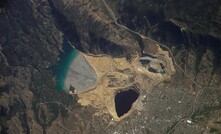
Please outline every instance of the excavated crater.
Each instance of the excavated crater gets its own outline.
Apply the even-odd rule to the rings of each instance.
[[[138,98],[140,94],[136,89],[130,88],[131,89],[120,91],[118,91],[115,96],[115,107],[117,115],[119,118],[125,114],[131,109],[133,104]]]
[[[78,101],[82,106],[86,106],[90,105],[98,109],[95,115],[100,116],[107,114],[111,115],[115,121],[120,121],[131,114],[135,109],[142,107],[141,101],[139,96],[144,92],[150,91],[155,86],[161,82],[170,78],[175,72],[172,60],[168,52],[163,50],[157,45],[157,51],[154,55],[146,56],[135,55],[131,61],[128,61],[126,57],[117,58],[106,55],[95,55],[82,53],[82,58],[80,59],[84,59],[88,66],[86,67],[82,66],[82,63],[73,62],[71,63],[76,63],[71,67],[77,71],[70,70],[76,75],[69,75],[71,79],[68,81],[72,87],[70,90],[70,94],[77,94],[79,98]],[[85,87],[86,77],[91,81],[92,77],[96,82],[91,86]],[[148,71],[154,68],[155,72]],[[71,89],[73,89],[77,92],[72,92]],[[90,73],[92,69],[94,73]],[[74,81],[76,78],[77,82]],[[82,60],[77,61],[82,62]],[[77,66],[80,65],[80,67]]]

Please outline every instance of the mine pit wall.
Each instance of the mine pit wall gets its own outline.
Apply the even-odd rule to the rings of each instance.
[[[61,14],[65,20],[70,26],[74,32],[75,35],[64,31],[67,30],[62,27],[61,26],[61,30],[65,35],[77,49],[85,53],[89,53],[97,55],[100,54],[105,54],[109,55],[114,58],[119,57],[128,57],[128,55],[132,55],[136,58],[140,58],[136,55],[139,48],[140,50],[139,42],[135,40],[133,36],[129,33],[123,29],[115,25],[111,19],[107,17],[103,11],[99,7],[95,7],[90,3],[88,4],[81,1],[82,0],[69,1],[69,3],[59,0],[49,0],[52,6],[54,11]],[[114,96],[111,92],[103,91],[102,86],[97,86],[98,89],[92,90],[87,93],[89,94],[81,94],[82,99],[81,102],[85,105],[92,105],[96,108],[100,109],[101,111],[105,111],[104,113],[108,113],[112,115],[118,121],[128,116],[133,110],[135,106],[139,102],[139,98],[134,102],[132,108],[125,115],[120,118],[116,115],[116,111],[114,105]],[[151,85],[146,86],[138,83],[143,91],[150,90],[159,83],[169,78],[175,71],[172,61],[171,57],[169,57],[169,53],[162,50],[159,46],[152,42],[148,42],[143,44],[150,46],[148,52],[152,54],[159,54],[164,55],[169,64],[168,68],[167,75],[154,81],[155,79],[150,80]],[[78,35],[77,42],[72,39]],[[136,65],[132,60],[131,64],[137,66],[137,62]],[[138,81],[144,79],[139,76]],[[142,72],[134,71],[139,74],[142,74]],[[58,23],[58,25],[63,25],[63,23]],[[106,94],[110,98],[105,98]],[[94,11],[95,9],[101,12]],[[130,67],[134,69],[130,64]],[[106,112],[104,109],[108,109]],[[116,92],[119,88],[115,90]],[[150,73],[147,74],[150,75]]]
[[[84,54],[86,58],[92,67],[95,71],[97,75],[98,83],[99,83],[94,89],[82,94],[78,94],[79,98],[78,102],[83,106],[90,105],[94,107],[99,111],[95,115],[101,116],[104,114],[110,114],[115,121],[120,121],[128,116],[138,107],[142,107],[142,101],[138,98],[133,104],[131,110],[130,110],[122,116],[118,117],[115,106],[115,96],[116,92],[123,90],[128,89],[128,87],[135,86],[141,95],[146,92],[150,92],[155,86],[161,82],[169,79],[175,72],[172,59],[167,51],[163,51],[157,44],[158,48],[156,54],[164,57],[168,65],[164,75],[158,73],[154,73],[148,72],[146,68],[141,66],[139,61],[139,57],[130,62],[127,61],[126,58],[114,58],[110,56],[106,55],[96,56],[98,55],[90,55]],[[114,87],[109,86],[111,81],[108,76],[112,76],[117,79],[124,81],[124,80],[129,80],[130,73],[134,73],[134,81],[126,84],[127,85],[120,85],[123,83],[115,83]],[[124,70],[128,70],[130,72],[125,74]]]
[[[116,93],[112,96],[114,97],[113,100],[115,106],[114,109],[115,112],[113,112],[111,113],[113,117],[114,117],[116,121],[119,121],[125,118],[131,114],[136,108],[137,103],[140,101],[140,90],[136,87],[129,87],[125,89],[121,89],[115,92]],[[116,105],[116,101],[115,98],[116,100],[116,95],[123,92],[127,91],[131,90],[132,90],[136,92],[138,96],[136,100],[133,102],[132,103],[130,109],[125,113],[121,116],[119,117],[117,113]]]
[[[140,92],[138,88],[134,87],[130,87],[128,88],[123,90],[119,90],[115,92],[114,96],[115,98],[114,97],[115,103],[115,109],[117,114],[119,118],[123,117],[124,115],[125,114],[129,112],[131,110],[133,110],[133,104],[138,100],[140,96]],[[116,105],[117,102],[115,101],[118,101],[120,99],[116,97],[118,96],[116,95],[123,94],[121,93],[127,93],[127,96],[128,97],[132,98],[130,97],[136,97],[136,99],[132,102],[130,107],[128,111],[123,114],[123,115],[119,116],[117,110],[117,103]],[[126,100],[125,102],[126,104],[128,100]],[[131,93],[129,95],[127,92]],[[134,93],[131,92],[132,90],[133,92]],[[125,99],[127,99],[126,97]],[[118,99],[118,100],[115,100],[117,99]],[[131,95],[132,94],[134,95]]]

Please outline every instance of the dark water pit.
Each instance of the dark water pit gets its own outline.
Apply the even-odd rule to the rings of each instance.
[[[116,112],[118,116],[119,117],[123,116],[126,113],[131,109],[132,105],[138,98],[140,94],[136,89],[127,89],[129,90],[125,90],[117,92],[117,94],[115,96],[115,106]]]

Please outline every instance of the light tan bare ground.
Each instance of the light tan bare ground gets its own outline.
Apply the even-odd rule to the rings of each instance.
[[[130,62],[127,61],[126,58],[113,58],[107,55],[97,56],[83,54],[84,56],[95,71],[97,76],[97,82],[96,87],[94,87],[90,90],[84,93],[78,94],[79,98],[78,102],[83,106],[90,105],[98,109],[97,115],[109,114],[113,117],[115,121],[119,121],[124,118],[128,116],[132,112],[133,112],[137,105],[141,106],[141,102],[139,97],[133,104],[131,110],[122,116],[118,118],[115,107],[115,101],[114,103],[116,93],[121,90],[125,90],[133,86],[139,89],[140,94],[150,91],[155,86],[161,82],[170,78],[175,72],[172,60],[169,56],[169,54],[167,51],[163,51],[158,45],[156,56],[163,58],[166,63],[165,72],[164,74],[158,73],[154,73],[150,72],[144,67],[143,67],[139,61],[139,58],[134,59]],[[157,61],[162,61],[161,59]]]

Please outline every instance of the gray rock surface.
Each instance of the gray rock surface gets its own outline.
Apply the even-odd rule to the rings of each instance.
[[[95,86],[96,82],[96,74],[95,72],[83,55],[79,52],[77,56],[75,57],[70,66],[65,80],[65,86],[69,91],[70,87],[71,87],[75,89],[76,91],[76,93],[81,93],[86,91],[90,89],[94,86]]]

